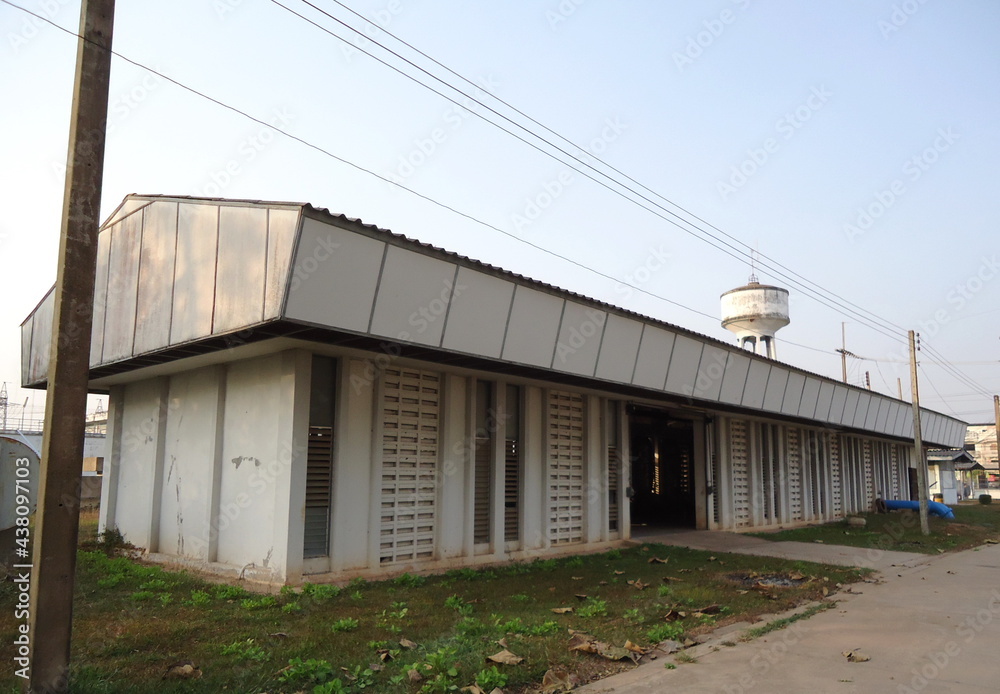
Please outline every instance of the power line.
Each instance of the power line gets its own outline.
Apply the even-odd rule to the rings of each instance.
[[[337,155],[315,144],[196,89],[144,64],[113,50],[112,55],[134,66],[149,72],[184,90],[247,119],[270,129],[337,161],[408,192],[417,197],[480,225],[488,228],[558,259],[651,297],[665,302],[714,321],[719,321],[718,317],[690,307],[622,280],[525,239],[492,224],[388,178]],[[8,0],[0,0],[1,2],[31,15],[65,33],[82,40],[88,40],[73,31],[65,28],[45,17],[20,6]],[[785,340],[783,343],[815,351],[827,353],[825,350]]]
[[[601,186],[694,237],[699,239],[728,255],[742,261],[749,254],[683,218],[606,173],[599,170],[541,136],[487,105],[474,96],[463,91],[365,34],[307,0],[300,0],[302,3],[379,47],[440,83],[503,119],[561,153],[634,195],[658,208],[671,217],[666,217],[593,176],[541,147],[480,114],[470,110],[473,115],[514,137],[530,147],[564,165],[569,166],[582,175]],[[847,312],[862,321],[871,329],[885,336],[902,343],[903,337],[887,331],[882,325],[892,323],[876,315],[877,322],[802,284],[764,263],[760,263],[775,274],[787,280],[808,296],[819,303],[840,313]],[[455,100],[362,47],[355,45],[354,48],[392,70],[457,105],[462,105]],[[276,0],[270,0],[275,5],[342,42],[350,44],[347,39]],[[692,227],[696,232],[683,226],[680,222]],[[747,244],[738,241],[742,246]]]

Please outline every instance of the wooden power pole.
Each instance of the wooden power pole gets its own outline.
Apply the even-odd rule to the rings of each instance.
[[[30,606],[29,692],[45,694],[70,691],[68,682],[81,475],[88,381],[94,286],[105,146],[113,28],[114,0],[82,0],[80,25],[63,208],[47,387],[48,391],[33,549]]]
[[[921,426],[916,356],[915,337],[914,331],[910,330],[908,334],[909,340],[911,379],[911,397],[914,426],[915,461],[917,466],[919,512],[922,535],[930,535],[928,517],[928,473],[925,454],[923,448]]]

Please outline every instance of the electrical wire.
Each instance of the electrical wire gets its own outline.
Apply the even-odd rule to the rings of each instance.
[[[304,4],[379,47],[471,101],[479,105],[596,173],[663,211],[672,217],[667,217],[632,198],[548,151],[497,123],[470,109],[473,115],[514,137],[530,147],[564,165],[569,166],[582,175],[601,186],[694,237],[699,239],[728,255],[742,261],[750,255],[668,210],[654,201],[540,136],[479,100],[409,60],[307,0],[299,0]],[[862,321],[871,329],[894,341],[903,342],[904,338],[900,335],[887,331],[883,325],[892,323],[876,316],[878,323],[800,283],[763,263],[758,263],[763,267],[770,269],[772,273],[787,280],[810,298],[835,311]],[[287,6],[278,0],[269,0],[275,5],[342,42],[353,45],[353,48],[456,105],[463,106],[458,101],[423,82],[362,47],[354,44],[326,27]],[[698,233],[681,225],[681,221],[693,227]]]

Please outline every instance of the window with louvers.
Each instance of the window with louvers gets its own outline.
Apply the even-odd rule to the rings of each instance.
[[[405,368],[388,368],[383,371],[383,412],[380,535],[380,564],[429,560],[434,557],[435,539],[439,433],[440,374]]]
[[[504,466],[504,534],[506,543],[520,541],[522,466],[520,435],[521,413],[521,390],[519,386],[508,385],[506,391]]]
[[[492,384],[485,381],[476,381],[476,420],[474,474],[474,543],[479,544],[490,543],[490,530],[492,510],[491,495],[493,481],[495,420],[491,415],[493,409]]]
[[[549,413],[548,440],[549,462],[548,496],[549,502],[549,527],[550,539],[553,545],[583,542],[584,498],[583,475],[584,439],[584,412],[582,395],[566,392],[550,391],[548,406]]]
[[[729,421],[730,447],[730,458],[732,481],[733,523],[736,527],[750,526],[752,522],[750,503],[750,484],[747,423],[742,420],[733,419]]]
[[[333,405],[335,390],[335,364],[332,359],[324,357],[313,357],[310,397],[310,415],[308,436],[303,547],[303,558],[329,556],[333,475],[333,418],[334,414]]]
[[[607,460],[608,516],[608,530],[614,532],[619,530],[620,514],[620,486],[621,464],[620,435],[619,402],[615,401],[607,401],[607,428],[608,456]]]

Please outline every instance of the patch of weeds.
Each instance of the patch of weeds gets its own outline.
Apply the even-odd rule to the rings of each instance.
[[[460,616],[470,616],[473,611],[473,606],[457,595],[447,597],[444,604],[447,608],[455,610]]]
[[[750,641],[765,635],[774,631],[782,629],[802,619],[806,619],[820,612],[833,607],[835,603],[819,603],[809,607],[801,613],[785,618],[774,620],[762,626],[749,629],[742,636],[742,641]]]
[[[127,542],[120,530],[116,527],[112,527],[98,534],[94,543],[95,547],[109,557],[113,557],[136,549],[131,543]]]
[[[665,663],[664,668],[668,670],[673,670],[677,668],[676,664],[672,663]]]
[[[168,589],[174,585],[173,583],[169,583],[165,580],[159,578],[146,581],[139,585],[140,590],[160,591]]]
[[[657,590],[657,595],[662,598],[673,597],[674,593],[672,588],[667,585],[660,585]]]
[[[158,597],[161,606],[165,607],[173,602],[173,596],[169,593],[160,593]]]
[[[321,602],[339,596],[342,590],[340,587],[332,584],[312,584],[307,582],[302,587],[302,595],[307,596],[316,602]]]
[[[579,556],[574,556],[564,560],[563,564],[567,567],[574,568],[579,568],[584,566],[584,561],[583,557]]]
[[[500,621],[504,618],[500,616],[494,616],[494,622],[498,630],[499,631],[504,634],[521,634],[525,633],[526,628],[522,620],[518,617],[505,621]]]
[[[338,620],[337,620],[331,624],[331,631],[334,633],[338,633],[352,631],[358,628],[359,624],[359,620],[352,618],[343,618]]]
[[[216,598],[222,600],[228,600],[243,599],[249,596],[249,593],[241,587],[232,585],[218,585],[213,592]]]
[[[294,587],[289,585],[283,585],[280,589],[279,594],[284,597],[294,598],[298,594]]]
[[[657,644],[669,640],[678,640],[682,635],[684,630],[680,623],[676,622],[665,622],[665,623],[657,625],[649,629],[646,633],[647,638],[650,643]]]
[[[548,620],[541,624],[530,626],[524,632],[525,634],[531,636],[545,636],[554,634],[559,632],[563,629],[556,621]]]
[[[621,550],[617,549],[612,549],[604,554],[604,558],[611,560],[617,560],[622,558],[622,554]]]
[[[685,664],[693,664],[698,662],[696,658],[685,652],[681,652],[675,655],[675,659],[679,662]]]
[[[264,609],[277,606],[278,603],[276,598],[272,596],[265,596],[255,599],[250,598],[241,600],[241,608],[248,610]]]
[[[425,584],[427,580],[425,576],[413,575],[405,573],[393,579],[393,584],[407,588],[412,588],[421,586]]]
[[[289,614],[296,614],[303,611],[301,604],[297,601],[290,601],[281,607],[282,612]]]
[[[249,638],[244,641],[238,641],[221,648],[221,655],[232,655],[241,661],[249,661],[262,662],[268,659],[268,654],[263,648],[256,644],[252,638]]]
[[[311,694],[350,694],[351,690],[349,686],[343,684],[343,682],[338,678],[337,678],[315,686],[311,689]]]
[[[369,585],[369,582],[365,579],[361,577],[356,577],[348,583],[348,589],[359,590],[365,588]]]
[[[641,621],[640,611],[638,607],[625,610],[623,614],[623,619],[631,623],[637,623]]]
[[[499,670],[495,664],[489,668],[483,669],[476,674],[475,679],[476,685],[485,692],[491,692],[495,689],[503,689],[507,684],[507,675]]]
[[[192,590],[189,599],[185,600],[182,604],[192,607],[205,607],[209,605],[212,600],[211,596],[208,592],[200,590]]]
[[[364,596],[360,590],[356,590],[349,596],[352,601],[359,602],[363,600]]]
[[[132,593],[130,597],[132,600],[137,602],[150,601],[157,598],[157,593],[150,591],[137,591]]]
[[[362,690],[374,686],[374,671],[369,668],[363,668],[360,666],[355,666],[353,670],[346,668],[342,668],[346,674],[348,680],[352,683],[351,690],[355,689]],[[350,691],[345,689],[344,691]]]
[[[289,660],[287,665],[280,673],[278,678],[281,682],[301,685],[314,684],[321,684],[333,679],[336,670],[328,661],[320,659],[311,659],[305,660],[298,657]]]
[[[531,601],[532,598],[529,595],[522,593],[519,594],[513,595],[512,594],[511,599],[517,602],[526,602]]]
[[[558,562],[554,559],[537,559],[530,565],[538,571],[547,572],[555,571],[558,567]]]
[[[589,618],[606,616],[607,612],[607,601],[597,598],[589,597],[581,607],[576,610],[577,615],[584,618]]]

